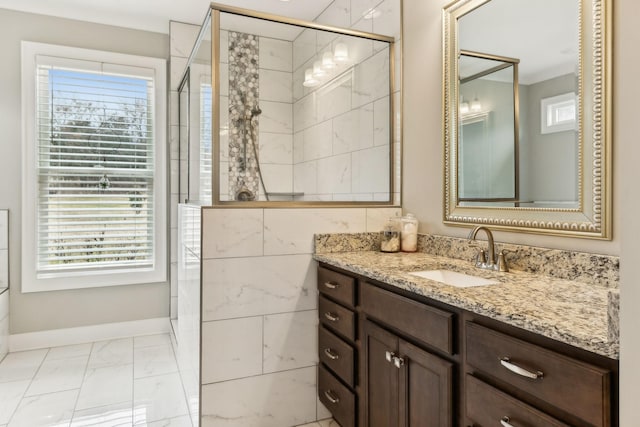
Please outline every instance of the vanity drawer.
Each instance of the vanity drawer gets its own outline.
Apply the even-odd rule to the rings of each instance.
[[[482,373],[494,377],[585,421],[594,426],[610,426],[610,371],[579,361],[471,322],[465,323],[467,363]],[[531,379],[526,375],[539,376]]]
[[[318,387],[319,399],[332,414],[335,420],[339,423],[341,427],[355,427],[355,416],[356,412],[355,395],[343,385],[327,370],[322,365],[318,365]]]
[[[453,354],[453,326],[454,314],[424,304],[365,283],[361,286],[360,293],[362,310],[368,315],[375,318],[431,346],[449,354]]]
[[[568,427],[568,425],[561,422],[510,396],[494,388],[472,376],[467,375],[465,388],[466,400],[466,415],[473,426],[478,427],[500,426],[502,421],[509,424],[503,424],[521,427]]]
[[[325,328],[319,327],[319,360],[323,363],[345,382],[352,387],[354,386],[354,352],[353,348]]]
[[[355,279],[347,275],[330,270],[320,266],[318,268],[318,288],[319,292],[329,296],[337,301],[341,302],[351,307],[355,306]]]
[[[319,311],[320,323],[328,327],[350,340],[354,341],[356,337],[356,330],[355,313],[352,311],[337,304],[321,295],[319,296]]]

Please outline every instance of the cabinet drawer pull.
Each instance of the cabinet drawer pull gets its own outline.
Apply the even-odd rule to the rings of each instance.
[[[393,362],[395,367],[399,369],[403,366],[405,362],[403,358],[399,357],[394,357]]]
[[[340,320],[340,318],[338,315],[331,312],[325,312],[324,314],[325,318],[332,322],[336,322]]]
[[[324,393],[325,397],[333,404],[337,404],[339,401],[340,400],[338,396],[335,396],[331,390],[326,390]]]
[[[500,420],[501,425],[504,427],[515,427],[509,422],[510,420],[510,418],[506,416]]]
[[[329,289],[336,289],[340,286],[338,284],[331,282],[324,282],[324,286]]]
[[[339,354],[335,352],[330,348],[325,348],[324,352],[326,356],[330,358],[332,360],[336,360],[339,358]]]
[[[395,358],[395,353],[388,351],[386,351],[385,354],[385,358],[387,362],[392,363]]]
[[[534,372],[529,371],[515,364],[511,363],[509,357],[505,357],[500,360],[501,365],[510,371],[516,374],[527,378],[534,379],[538,379],[543,378],[544,374],[540,371]]]

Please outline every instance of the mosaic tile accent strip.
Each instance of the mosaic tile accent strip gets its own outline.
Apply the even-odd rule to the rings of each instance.
[[[229,195],[232,200],[242,200],[242,195],[258,198],[259,190],[258,164],[256,157],[258,153],[259,117],[259,36],[237,32],[229,32],[229,170]]]
[[[574,280],[582,283],[616,289],[619,285],[619,270],[620,264],[619,257],[613,256],[512,244],[495,242],[496,251],[506,250],[506,258],[510,269],[562,279]],[[418,252],[468,261],[474,260],[480,247],[486,248],[486,242],[481,240],[472,242],[467,239],[446,236],[419,234],[418,239]],[[379,250],[380,233],[345,233],[343,234],[317,234],[315,238],[315,253],[332,253],[367,250]]]

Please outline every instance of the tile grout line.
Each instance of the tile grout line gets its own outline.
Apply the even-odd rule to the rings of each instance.
[[[90,350],[86,361],[84,370],[82,378],[82,380],[78,389],[78,394],[76,398],[71,416],[71,418],[69,422],[69,425],[71,425],[75,417],[77,405],[78,405],[79,399],[86,376],[88,371],[88,367],[92,352],[93,352],[94,344],[92,341]]]

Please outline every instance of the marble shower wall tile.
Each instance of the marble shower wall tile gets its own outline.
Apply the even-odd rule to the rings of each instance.
[[[351,153],[351,191],[354,193],[381,193],[386,191],[389,186],[389,147],[380,146],[373,148],[358,151]]]
[[[389,95],[389,88],[387,75],[389,71],[389,64],[388,49],[378,53],[356,66],[354,72],[354,81],[352,105],[355,108],[374,101],[385,96]]]
[[[303,254],[310,254],[313,250],[313,237],[315,233],[339,232],[361,232],[366,230],[366,208],[343,208],[313,209],[268,209],[264,211],[264,255]]]
[[[352,110],[333,119],[333,154],[340,154],[364,149],[372,146],[374,142],[374,111],[373,104],[369,104],[357,109]],[[389,139],[387,134],[387,145]]]
[[[261,164],[279,164],[292,165],[293,151],[293,135],[288,134],[260,132],[259,141],[259,146],[260,160]]]
[[[318,180],[317,191],[321,194],[348,195],[353,192],[352,185],[352,154],[342,154],[344,155],[333,156],[317,160],[317,170],[318,176],[322,178]]]
[[[262,111],[260,118],[260,131],[265,132],[292,134],[293,131],[292,118],[293,117],[292,104],[277,102],[263,101],[259,104]]]
[[[264,69],[259,69],[260,93],[260,100],[269,101],[288,103],[292,102],[293,77],[291,72],[276,71]]]
[[[244,427],[249,426],[272,427],[294,426],[307,423],[316,420],[316,367],[311,367],[213,384],[204,385],[202,389],[202,427]]]
[[[311,310],[292,313],[275,314],[264,317],[264,331],[263,368],[265,373],[282,371],[311,366],[315,366],[318,362],[318,349],[317,336],[318,314],[317,310]]]
[[[202,303],[203,321],[244,317],[315,309],[317,305],[315,265],[309,253],[300,255],[278,256],[208,260],[203,260],[203,298]]]
[[[259,209],[203,209],[203,220],[202,253],[204,259],[213,258],[242,257],[263,256],[263,211]]]
[[[206,384],[259,375],[263,373],[262,365],[263,329],[263,317],[253,317],[207,322],[202,323],[202,360],[207,362],[202,364],[201,383]]]
[[[260,41],[259,60],[260,68],[278,71],[292,72],[293,68],[292,63],[293,58],[292,43],[287,41],[280,40],[269,38],[261,38]]]

